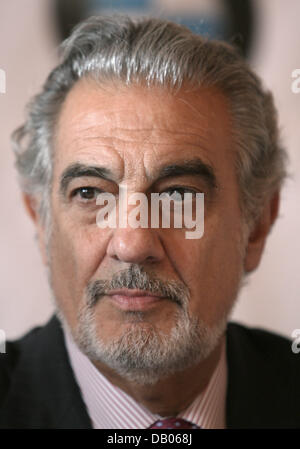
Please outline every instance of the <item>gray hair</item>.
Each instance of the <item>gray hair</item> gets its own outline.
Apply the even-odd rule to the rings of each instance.
[[[101,83],[119,80],[125,84],[140,83],[149,87],[159,85],[169,89],[179,89],[185,82],[194,88],[215,86],[228,98],[232,121],[232,133],[234,141],[236,171],[240,189],[240,204],[243,215],[249,226],[255,221],[264,203],[281,185],[286,175],[286,153],[279,141],[276,110],[274,106],[272,94],[264,89],[260,80],[251,70],[235,48],[226,43],[207,39],[195,34],[183,27],[167,21],[153,18],[133,19],[126,16],[116,16],[112,17],[94,16],[78,25],[70,36],[62,45],[62,61],[50,74],[41,91],[29,104],[26,123],[13,133],[13,141],[17,167],[23,191],[39,198],[41,216],[45,218],[48,212],[48,200],[52,176],[52,137],[61,106],[74,83],[82,77],[90,76]]]

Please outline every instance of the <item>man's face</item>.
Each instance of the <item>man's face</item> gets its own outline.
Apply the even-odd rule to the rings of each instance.
[[[169,339],[184,309],[190,320],[209,330],[224,327],[224,319],[228,314],[236,297],[243,269],[242,222],[238,201],[238,187],[234,167],[234,154],[231,136],[231,120],[226,100],[219,92],[207,89],[191,92],[183,89],[176,94],[171,94],[161,88],[125,87],[109,85],[100,87],[91,81],[83,80],[75,85],[68,95],[61,111],[56,131],[53,181],[51,195],[51,237],[48,243],[49,264],[52,288],[59,307],[74,335],[79,331],[79,322],[87,312],[87,302],[90,301],[88,322],[86,316],[84,325],[93,323],[94,336],[104,346],[119,341],[127,333],[138,336],[142,330],[146,347],[147,336],[161,335]],[[199,239],[186,239],[186,229],[169,228],[99,228],[96,223],[97,212],[96,197],[100,192],[110,192],[118,198],[119,186],[127,188],[127,194],[141,192],[149,196],[152,192],[204,192],[204,235]],[[99,296],[89,297],[95,289],[96,281],[106,281],[106,288],[116,276],[136,272],[139,278],[145,272],[148,279],[157,279],[159,287],[171,284],[184,291],[185,307],[167,297],[125,300],[120,291],[116,295],[111,291]],[[75,164],[81,170],[69,170]]]

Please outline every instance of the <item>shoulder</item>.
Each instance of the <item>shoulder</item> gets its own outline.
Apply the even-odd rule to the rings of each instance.
[[[34,341],[38,337],[41,327],[36,327],[20,338],[13,341],[6,342],[6,346],[5,353],[0,353],[0,405],[2,404],[10,388],[12,380],[22,358],[24,351],[26,352],[27,348],[34,345]]]
[[[227,330],[227,355],[228,377],[227,406],[227,414],[229,427],[300,427],[299,411],[300,407],[300,396],[297,386],[300,373],[300,354],[295,354],[292,350],[292,341],[284,336],[262,329],[249,327],[234,323],[229,323]]]
[[[289,378],[294,376],[296,372],[300,375],[300,355],[294,353],[292,349],[292,341],[288,338],[279,334],[259,328],[252,328],[235,323],[229,323],[227,330],[227,358],[229,363],[232,368],[241,367],[241,365],[246,366],[249,373],[260,370],[260,374],[261,378],[267,375],[272,375],[272,378],[284,382]]]
[[[7,343],[6,354],[2,354],[0,358],[0,428],[90,428],[91,424],[70,364],[64,341],[63,333],[60,322],[55,316],[44,326],[35,328],[18,340]]]
[[[227,342],[229,346],[238,351],[243,350],[246,348],[269,358],[275,353],[282,352],[282,356],[294,359],[294,354],[292,351],[292,341],[283,335],[260,328],[254,328],[236,323],[230,322],[227,328]]]

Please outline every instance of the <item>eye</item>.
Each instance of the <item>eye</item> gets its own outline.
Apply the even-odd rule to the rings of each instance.
[[[97,196],[102,192],[100,189],[93,187],[81,187],[76,189],[71,193],[71,197],[77,197],[80,202],[84,202],[85,203],[89,202],[96,201]]]
[[[196,198],[196,191],[192,189],[183,187],[175,187],[177,186],[166,189],[164,192],[162,192],[161,196],[170,196],[175,201],[183,201],[184,199],[184,194],[186,193],[190,193],[194,196],[192,196],[193,199]]]

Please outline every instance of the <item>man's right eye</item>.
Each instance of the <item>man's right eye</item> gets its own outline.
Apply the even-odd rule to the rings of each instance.
[[[95,201],[100,192],[101,194],[101,190],[97,188],[93,187],[82,187],[75,189],[71,194],[71,198],[77,197],[80,202],[85,202],[83,203]]]

